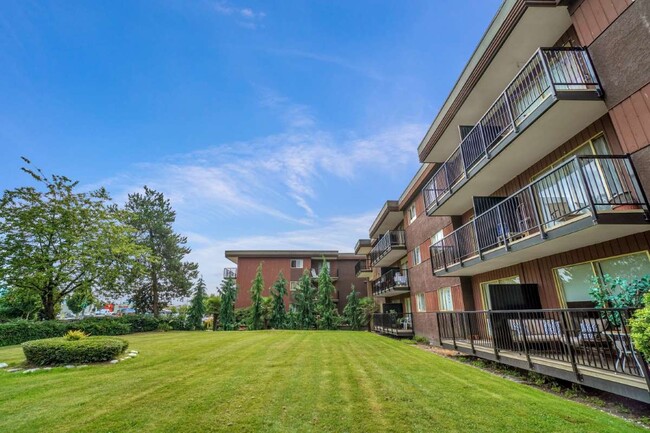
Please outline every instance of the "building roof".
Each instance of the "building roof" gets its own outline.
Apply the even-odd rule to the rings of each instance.
[[[227,250],[225,253],[225,257],[235,263],[237,263],[239,257],[262,258],[301,258],[308,257],[316,259],[323,257],[330,260],[351,260],[353,259],[360,260],[366,257],[352,253],[340,253],[336,250]]]

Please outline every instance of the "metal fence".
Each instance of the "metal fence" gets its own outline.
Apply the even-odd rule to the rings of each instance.
[[[404,230],[391,230],[384,234],[370,252],[370,259],[372,264],[374,265],[378,262],[396,246],[406,246],[406,238]]]

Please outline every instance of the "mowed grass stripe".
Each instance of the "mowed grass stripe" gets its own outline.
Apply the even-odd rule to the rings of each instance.
[[[140,334],[126,337],[141,356],[123,363],[68,370],[63,369],[27,374],[0,372],[0,431],[23,432],[277,432],[463,432],[468,431],[509,432],[624,432],[645,431],[639,427],[601,412],[418,349],[398,341],[362,332],[260,331],[256,332],[177,332]],[[20,347],[0,348],[0,362],[18,363],[23,359]]]

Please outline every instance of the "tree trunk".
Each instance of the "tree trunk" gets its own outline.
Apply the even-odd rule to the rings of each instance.
[[[55,320],[55,310],[54,299],[52,291],[48,291],[40,297],[43,304],[43,309],[40,314],[42,320]]]
[[[153,272],[152,275],[152,306],[154,317],[159,317],[159,303],[158,284],[157,277],[155,272]]]

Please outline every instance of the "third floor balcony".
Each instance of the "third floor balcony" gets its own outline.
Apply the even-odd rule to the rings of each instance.
[[[373,282],[373,295],[377,297],[390,297],[409,292],[410,291],[408,279],[408,270],[396,268],[388,271],[381,275],[382,276]]]
[[[370,252],[370,259],[373,267],[386,267],[392,265],[393,263],[406,255],[406,238],[404,230],[390,230],[383,235],[377,242]]]
[[[602,91],[587,51],[581,48],[541,48],[535,53],[486,112],[473,127],[460,128],[465,131],[460,144],[434,174],[424,189],[425,203],[428,215],[459,215],[469,208],[472,196],[484,196],[490,194],[521,172],[523,168],[529,167],[607,112],[602,97]]]

